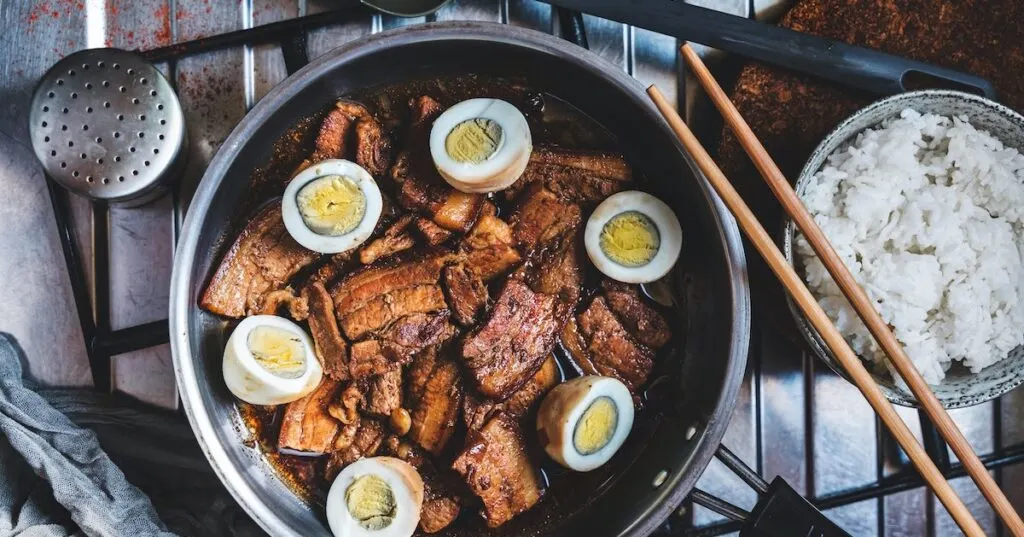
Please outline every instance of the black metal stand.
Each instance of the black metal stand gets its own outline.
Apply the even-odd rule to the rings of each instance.
[[[701,527],[670,522],[657,534],[667,536],[710,537],[739,531],[743,537],[783,537],[802,536],[839,537],[848,535],[822,515],[820,511],[873,499],[924,486],[924,482],[901,453],[904,470],[890,477],[880,476],[877,482],[825,496],[805,499],[779,478],[770,484],[722,445],[716,454],[717,458],[759,494],[759,501],[750,512],[696,488],[687,500],[722,515],[728,520]],[[93,204],[93,288],[91,294],[71,221],[67,192],[48,180],[49,189],[67,268],[90,361],[95,389],[111,392],[111,360],[113,356],[166,343],[168,339],[168,322],[164,320],[117,330],[110,329],[109,300],[110,279],[108,238],[109,214],[106,204]],[[229,47],[275,43],[280,45],[289,76],[309,62],[305,39],[310,30],[339,22],[367,8],[346,8],[139,52],[151,62],[169,61],[172,72],[177,61],[188,56]],[[961,464],[951,464],[948,448],[924,414],[920,415],[926,450],[946,477],[953,478],[967,475]],[[558,8],[556,12],[562,37],[583,47],[588,45],[583,19],[579,12]],[[997,451],[980,457],[988,469],[997,469],[1024,461],[1023,443],[1005,447],[997,446]],[[882,442],[892,446],[897,445],[890,439]]]

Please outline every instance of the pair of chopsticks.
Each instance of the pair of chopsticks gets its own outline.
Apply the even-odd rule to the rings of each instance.
[[[680,48],[685,61],[727,122],[786,211],[806,238],[875,338],[889,356],[896,369],[999,517],[1016,537],[1024,537],[1024,523],[986,469],[961,432],[930,389],[864,291],[857,283],[773,160],[694,50],[688,44]],[[726,177],[691,131],[657,88],[653,85],[648,88],[648,93],[679,139],[736,219],[744,232],[811,323],[913,463],[931,489],[967,536],[983,536],[984,532],[881,391],[859,358],[845,340]]]

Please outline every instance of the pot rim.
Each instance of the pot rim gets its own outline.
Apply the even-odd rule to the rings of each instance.
[[[637,536],[648,535],[663,523],[695,485],[717,449],[732,415],[745,372],[750,333],[750,300],[745,256],[737,225],[688,154],[675,138],[638,81],[594,53],[549,34],[499,23],[456,21],[423,24],[390,30],[351,41],[318,57],[273,88],[236,126],[212,159],[195,192],[183,223],[173,265],[169,305],[170,339],[175,375],[185,412],[199,444],[215,473],[234,498],[259,525],[271,535],[300,536],[267,507],[258,490],[251,487],[217,438],[216,428],[203,402],[190,342],[189,313],[196,305],[191,294],[191,275],[198,240],[215,194],[223,178],[244,145],[280,106],[292,99],[303,89],[334,69],[339,62],[347,62],[385,48],[451,40],[488,41],[529,49],[576,63],[598,74],[646,108],[650,116],[656,118],[664,136],[669,136],[692,171],[712,211],[728,267],[731,310],[730,338],[722,389],[715,400],[714,411],[707,423],[698,424],[698,437],[688,465],[674,474],[662,487],[663,493],[622,535]]]

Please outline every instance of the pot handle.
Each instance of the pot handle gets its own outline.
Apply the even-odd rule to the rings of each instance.
[[[741,522],[740,537],[790,537],[798,535],[812,537],[851,537],[830,520],[825,515],[780,477],[776,477],[770,484],[744,463],[724,445],[720,445],[715,455],[720,461],[758,494],[758,502],[750,512],[699,489],[694,489],[690,496],[692,501],[737,522]]]

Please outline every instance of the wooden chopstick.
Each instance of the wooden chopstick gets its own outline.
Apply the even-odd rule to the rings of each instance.
[[[835,355],[883,422],[887,426],[925,480],[965,534],[969,536],[984,536],[984,532],[934,464],[912,433],[896,412],[858,358],[799,277],[724,174],[658,89],[652,85],[646,90],[682,143],[736,219],[741,228]]]
[[[995,511],[1015,536],[1024,537],[1024,522],[995,482],[955,423],[938,400],[886,323],[878,313],[866,293],[856,281],[776,164],[692,47],[683,45],[681,52],[689,67],[722,115],[787,213],[794,221],[874,337],[882,347],[909,388]]]

